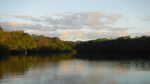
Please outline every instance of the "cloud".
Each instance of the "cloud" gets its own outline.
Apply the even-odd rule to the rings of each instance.
[[[79,12],[77,13],[67,13],[57,14],[46,16],[41,16],[37,17],[20,15],[8,15],[2,16],[1,14],[0,18],[3,18],[3,20],[0,20],[0,25],[2,25],[5,29],[10,31],[17,30],[22,30],[28,33],[33,34],[43,35],[53,37],[58,37],[63,40],[74,40],[72,41],[79,40],[88,40],[107,37],[112,37],[123,36],[128,34],[128,28],[119,27],[117,28],[110,25],[112,25],[116,23],[122,16],[119,14],[106,14],[99,12]]]
[[[116,38],[122,36],[127,36],[130,34],[126,31],[117,31],[113,32],[109,31],[104,31],[90,30],[86,30],[86,31],[82,29],[78,30],[67,30],[61,31],[61,34],[60,32],[58,37],[63,40],[80,41],[79,40],[85,41],[86,40],[90,40],[102,38]]]
[[[12,31],[15,30],[23,30],[23,28],[20,28],[24,26],[24,27],[29,25],[21,23],[19,23],[14,21],[10,21],[8,22],[0,22],[0,25],[4,28],[6,28],[4,30]]]
[[[150,36],[150,32],[139,32],[141,33],[138,32],[136,33],[130,33],[131,37],[137,37],[146,36]]]

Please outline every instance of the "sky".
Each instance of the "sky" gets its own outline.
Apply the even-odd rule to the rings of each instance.
[[[12,31],[20,30],[30,34],[34,34],[47,36],[52,37],[58,37],[63,40],[75,41],[80,40],[89,40],[101,38],[114,38],[122,36],[126,36],[129,35],[133,37],[135,36],[150,35],[150,10],[149,12],[150,4],[150,0],[0,0],[0,25],[5,29],[3,30]]]

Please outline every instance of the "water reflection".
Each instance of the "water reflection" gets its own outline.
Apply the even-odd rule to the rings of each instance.
[[[150,75],[150,62],[147,60],[124,60],[120,61],[116,60],[110,61],[105,60],[95,61],[82,60],[72,59],[71,56],[56,56],[60,58],[59,59],[54,57],[43,57],[23,56],[24,57],[16,56],[10,56],[8,60],[0,61],[0,67],[1,65],[0,73],[1,79],[0,84],[150,84],[150,79],[149,81]]]
[[[2,77],[6,77],[19,75],[23,75],[25,71],[28,71],[28,69],[33,68],[38,66],[42,66],[50,62],[59,62],[61,60],[67,60],[72,59],[72,55],[74,54],[70,53],[68,54],[55,54],[48,56],[8,56],[7,58],[3,59],[0,60],[0,80]]]

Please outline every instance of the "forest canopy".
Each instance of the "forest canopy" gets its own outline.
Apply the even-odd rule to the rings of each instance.
[[[71,51],[72,49],[70,45],[69,45],[65,42],[59,39],[54,37],[55,38],[46,37],[42,36],[30,35],[26,33],[25,33],[22,31],[17,31],[11,32],[3,31],[3,30],[0,26],[0,45],[1,45],[0,47],[4,46],[8,48],[9,51],[25,50],[38,50],[42,49],[41,50],[46,48],[47,49],[51,50],[52,51]]]

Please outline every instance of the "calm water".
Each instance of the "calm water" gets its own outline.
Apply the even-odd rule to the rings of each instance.
[[[110,60],[90,61],[86,60],[74,59],[69,56],[65,56],[61,55],[63,56],[46,57],[25,56],[11,56],[5,59],[1,60],[0,61],[0,84],[150,84],[150,62],[145,60],[126,60],[122,61],[114,60]]]

